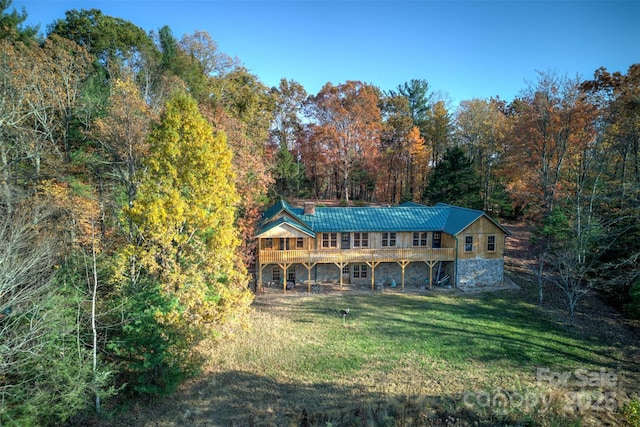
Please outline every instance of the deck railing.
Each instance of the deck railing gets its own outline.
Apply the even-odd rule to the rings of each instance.
[[[259,254],[259,264],[304,263],[308,264],[325,263],[380,262],[413,261],[451,261],[455,260],[455,248],[403,248],[401,249],[347,249],[343,250],[339,249],[329,250],[262,250]]]

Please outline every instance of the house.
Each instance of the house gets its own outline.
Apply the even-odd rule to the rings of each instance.
[[[294,207],[281,199],[264,213],[262,222],[256,234],[257,242],[256,269],[258,288],[269,282],[281,285],[286,292],[288,283],[306,283],[309,291],[312,283],[333,282],[370,285],[373,291],[375,285],[386,284],[393,286],[451,286],[464,289],[482,285],[494,285],[503,282],[504,263],[503,254],[508,231],[484,212],[445,204],[427,206],[411,202],[391,207],[322,207],[306,201],[303,207]]]

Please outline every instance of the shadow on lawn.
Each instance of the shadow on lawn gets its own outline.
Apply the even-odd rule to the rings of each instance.
[[[387,329],[409,334],[413,331],[415,339],[440,340],[449,348],[460,348],[462,356],[484,362],[506,359],[518,364],[549,367],[549,362],[558,366],[578,364],[609,368],[615,368],[616,364],[624,361],[615,357],[609,350],[609,345],[598,338],[582,336],[547,319],[537,306],[524,303],[515,298],[511,299],[508,295],[485,294],[476,296],[456,298],[452,301],[433,298],[421,303],[417,311],[415,303],[409,299],[399,299],[388,311],[388,321],[394,324],[393,328]],[[411,318],[396,315],[396,313],[409,312],[416,315],[419,311],[424,312],[422,316],[417,315]]]
[[[426,352],[431,347],[442,354],[431,354],[445,359],[472,360],[487,362],[503,360],[513,365],[520,365],[535,372],[535,367],[599,367],[613,369],[625,361],[617,358],[602,339],[580,335],[546,318],[537,306],[522,302],[517,291],[506,291],[499,294],[490,293],[446,298],[428,295],[376,294],[348,294],[337,296],[326,296],[300,301],[283,301],[288,305],[286,314],[294,322],[335,322],[340,318],[339,309],[350,308],[349,322],[360,325],[360,332],[398,341],[401,346],[403,341],[423,341]]]
[[[464,406],[462,397],[418,396],[387,396],[352,387],[326,383],[304,384],[291,384],[251,373],[233,371],[207,375],[186,385],[182,392],[167,398],[167,402],[158,401],[152,406],[128,413],[117,422],[121,426],[164,426],[175,425],[208,426],[340,426],[395,425],[418,426],[492,426],[513,425],[513,417],[496,418]]]
[[[307,419],[311,421],[321,416],[315,412],[321,410],[323,414],[338,413],[356,394],[355,390],[330,384],[292,384],[247,372],[232,371],[205,375],[184,385],[182,391],[167,398],[166,404],[160,401],[138,411],[131,411],[124,417],[125,425],[137,426],[143,425],[244,426],[274,426],[303,425],[303,410],[307,415]]]

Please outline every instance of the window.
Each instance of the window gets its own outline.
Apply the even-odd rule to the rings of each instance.
[[[287,271],[287,281],[290,281],[295,282],[296,278],[295,270],[295,266],[290,266]]]
[[[467,252],[472,252],[473,250],[473,236],[465,236],[465,242],[464,251]]]
[[[290,242],[288,238],[280,238],[279,241],[279,249],[282,250],[289,250],[290,248]]]
[[[495,252],[496,250],[496,236],[494,235],[489,235],[487,239],[487,251],[490,252]]]
[[[341,248],[344,249],[349,249],[350,247],[350,233],[341,233]]]
[[[396,246],[396,234],[397,233],[394,232],[390,233],[382,233],[382,247],[392,247]]]
[[[296,249],[303,249],[304,247],[304,239],[302,238],[297,238],[296,241]]]
[[[350,272],[350,267],[347,263],[347,265],[343,266],[342,271],[342,275],[346,275],[348,276]]]
[[[360,265],[354,265],[353,268],[353,278],[360,278]]]
[[[442,238],[441,232],[433,232],[432,237],[432,248],[441,248]]]
[[[279,282],[281,279],[281,272],[280,267],[274,266],[272,270],[272,281],[277,282]]]
[[[413,246],[418,247],[426,247],[427,245],[427,232],[414,232],[413,235]]]
[[[322,247],[325,248],[337,248],[337,233],[323,233],[322,236]]]
[[[368,266],[365,264],[357,264],[353,266],[353,278],[367,278],[368,276]]]
[[[264,239],[264,248],[267,249],[272,249],[273,247],[273,239],[271,238],[266,238],[268,239]]]
[[[354,239],[353,246],[356,247],[368,247],[368,233],[360,233],[356,232],[355,234],[354,232]]]

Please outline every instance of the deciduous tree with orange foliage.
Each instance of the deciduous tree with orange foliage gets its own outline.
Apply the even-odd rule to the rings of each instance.
[[[640,223],[638,219],[640,215],[640,102],[640,63],[629,66],[626,74],[619,72],[610,72],[605,68],[596,69],[593,80],[585,81],[581,87],[593,103],[599,107],[599,128],[597,156],[591,167],[591,175],[597,175],[600,205],[596,208],[610,218],[608,229],[610,243],[604,250],[598,270],[598,276],[603,279],[596,284],[615,298],[624,301],[628,298],[630,293],[640,294]],[[640,313],[640,300],[636,297],[631,308]]]
[[[254,233],[255,227],[260,218],[260,211],[265,203],[268,186],[273,182],[269,172],[270,162],[265,153],[269,137],[269,129],[273,118],[274,100],[270,90],[245,68],[239,66],[234,69],[210,78],[210,86],[213,92],[213,99],[201,101],[201,110],[211,125],[217,130],[223,131],[227,136],[227,142],[233,153],[232,160],[235,177],[234,183],[239,196],[236,214],[236,225],[239,229],[242,241],[239,251],[246,265],[251,265],[254,259]]]
[[[506,171],[511,181],[510,190],[515,200],[539,226],[533,234],[537,242],[537,269],[540,303],[543,296],[542,281],[553,284],[563,292],[570,316],[570,321],[573,325],[576,304],[589,288],[589,277],[602,251],[602,245],[606,239],[604,230],[607,219],[593,211],[599,172],[591,166],[599,154],[595,123],[597,110],[580,89],[579,79],[569,79],[549,73],[540,73],[537,84],[529,88],[513,105],[511,144],[507,149],[509,165]]]
[[[419,182],[426,180],[426,175],[422,176],[421,171],[426,174],[428,167],[428,156],[425,151],[427,150],[419,130],[414,124],[409,104],[409,100],[406,96],[390,94],[382,100],[383,122],[383,130],[381,134],[381,168],[380,179],[376,186],[378,200],[383,202],[394,203],[410,200],[419,201],[421,190],[414,199],[414,190]]]
[[[531,86],[513,103],[512,128],[507,149],[508,165],[505,171],[510,182],[509,190],[516,204],[523,208],[529,215],[538,218],[549,216],[557,200],[567,187],[564,174],[573,158],[583,151],[584,147],[593,140],[595,133],[593,126],[594,108],[579,91],[579,80],[556,76],[551,73],[540,73],[537,83]]]
[[[348,203],[351,174],[357,163],[371,172],[377,170],[376,164],[378,160],[380,134],[382,129],[380,109],[378,105],[379,97],[378,91],[373,86],[357,81],[348,81],[337,86],[327,83],[317,95],[310,97],[310,105],[309,112],[311,117],[316,123],[312,128],[311,138],[319,139],[328,157],[330,165],[338,175],[338,182],[336,182],[336,195]]]
[[[425,141],[430,148],[432,158],[429,165],[436,166],[442,160],[451,143],[451,137],[453,129],[451,116],[444,101],[439,99],[428,111],[426,117],[426,122],[423,129]]]
[[[462,101],[456,113],[456,129],[455,136],[457,141],[465,149],[473,163],[475,172],[480,179],[483,203],[483,209],[487,212],[501,213],[501,206],[506,203],[504,196],[504,188],[499,176],[499,171],[504,161],[504,154],[507,134],[509,130],[509,121],[501,108],[500,101],[495,99],[487,100],[474,99],[467,101]]]
[[[149,154],[149,146],[147,139],[152,116],[148,106],[143,100],[140,93],[131,76],[127,76],[123,79],[117,79],[111,83],[111,94],[105,116],[96,120],[93,125],[92,135],[99,143],[109,162],[110,175],[115,174],[120,185],[124,186],[127,197],[127,206],[132,207],[135,199],[139,176],[138,172],[142,164],[143,158]]]
[[[327,197],[323,195],[329,193],[328,189],[332,173],[332,168],[327,153],[323,150],[327,143],[322,138],[322,136],[314,124],[305,124],[297,131],[297,145],[304,167],[304,173],[306,178],[309,183],[309,192],[311,196],[316,198]],[[333,188],[329,190],[333,191]]]
[[[68,40],[56,36],[46,40],[42,47],[34,43],[26,45],[1,40],[2,56],[0,60],[0,76],[2,80],[0,92],[0,131],[10,133],[17,137],[14,141],[20,141],[20,147],[10,145],[0,148],[0,152],[6,152],[6,156],[19,156],[28,161],[30,167],[21,170],[23,178],[36,183],[47,163],[51,164],[48,174],[69,159],[70,151],[68,135],[70,124],[73,119],[82,84],[89,74],[91,65],[91,60],[86,50]],[[8,158],[2,156],[3,161]]]

